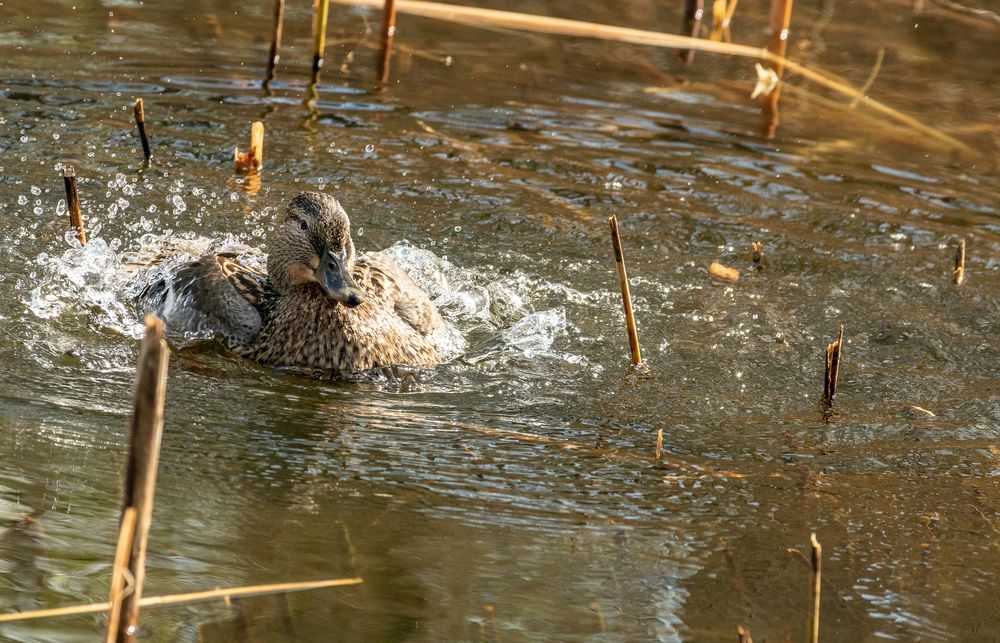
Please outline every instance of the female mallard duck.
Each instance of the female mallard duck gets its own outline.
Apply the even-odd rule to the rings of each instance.
[[[348,216],[338,201],[327,194],[309,192],[296,195],[281,219],[267,259],[267,274],[238,263],[234,254],[211,254],[182,267],[173,278],[151,285],[144,294],[145,306],[164,318],[168,331],[185,334],[207,332],[222,336],[234,353],[267,365],[350,372],[393,366],[433,367],[442,361],[432,338],[445,324],[430,298],[392,258],[374,251],[356,257]]]

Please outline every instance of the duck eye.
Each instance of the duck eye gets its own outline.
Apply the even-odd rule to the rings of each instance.
[[[304,220],[300,220],[299,223],[300,227],[303,231],[307,231],[308,229],[308,225]]]

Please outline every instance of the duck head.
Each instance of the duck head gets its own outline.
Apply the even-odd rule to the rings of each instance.
[[[355,250],[350,231],[350,221],[344,209],[336,199],[326,194],[311,192],[298,194],[290,203],[278,226],[268,258],[268,274],[279,293],[288,294],[301,288],[319,288],[330,299],[350,307],[356,307],[364,301],[365,295],[351,275],[354,262]]]

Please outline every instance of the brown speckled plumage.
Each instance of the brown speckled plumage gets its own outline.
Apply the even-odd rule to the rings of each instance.
[[[222,335],[235,353],[267,365],[349,372],[395,366],[433,367],[442,361],[431,337],[445,324],[430,299],[390,257],[377,253],[366,253],[356,259],[347,216],[335,198],[319,193],[302,193],[293,200],[279,224],[268,261],[267,275],[237,264],[231,256],[211,255],[182,268],[154,305],[169,325],[196,324]]]

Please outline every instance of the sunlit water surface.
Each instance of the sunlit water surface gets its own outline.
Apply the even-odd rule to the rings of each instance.
[[[13,1],[0,4],[0,352],[0,611],[11,611],[105,600],[115,539],[136,346],[142,328],[121,263],[129,254],[167,243],[192,256],[219,249],[264,248],[284,204],[301,188],[336,194],[351,214],[359,250],[387,249],[433,296],[450,324],[451,362],[417,380],[337,383],[257,367],[208,345],[173,353],[146,594],[357,575],[361,587],[144,612],[143,625],[151,640],[730,640],[740,622],[758,638],[802,640],[808,614],[808,535],[815,530],[825,548],[822,631],[826,640],[984,640],[1000,621],[995,589],[1000,579],[1000,190],[997,186],[997,28],[963,14],[911,15],[911,2],[797,2],[790,55],[862,84],[882,44],[887,57],[871,94],[962,139],[979,153],[960,155],[789,77],[778,141],[762,142],[749,61],[702,54],[685,70],[674,52],[453,26],[401,15],[392,87],[372,92],[378,13],[335,7],[328,56],[316,99],[308,106],[309,3],[289,3],[281,63],[268,92],[261,88],[272,14],[270,2]],[[495,6],[670,31],[680,24],[680,4],[520,1]],[[650,373],[631,373],[606,220],[613,213],[621,223],[642,347]],[[0,639],[94,641],[103,617],[81,616],[0,626]],[[232,151],[258,119],[266,122],[266,166],[259,190],[232,176]],[[819,404],[823,349],[842,323],[848,336],[835,416],[826,419]],[[60,167],[76,165],[91,242],[81,249],[67,230]],[[761,0],[743,0],[736,15],[734,40],[760,45],[768,11]],[[144,169],[131,121],[131,102],[143,96],[156,158]],[[954,245],[968,239],[967,282],[959,289],[949,282]],[[716,259],[743,271],[735,285],[710,282],[706,267]],[[752,270],[750,245],[764,243],[767,271]],[[664,433],[663,458],[653,455],[658,430]]]

